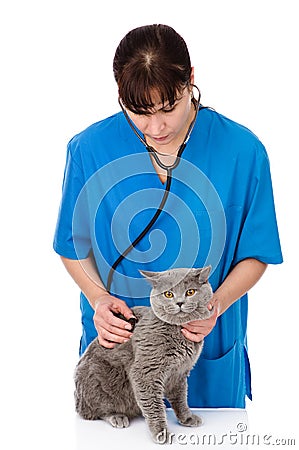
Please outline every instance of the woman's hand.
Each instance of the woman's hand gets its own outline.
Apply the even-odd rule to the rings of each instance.
[[[98,333],[98,340],[101,345],[107,348],[111,348],[115,347],[116,343],[123,343],[128,341],[132,335],[131,330],[131,324],[123,320],[116,317],[113,313],[120,313],[128,319],[134,317],[133,313],[124,301],[112,296],[108,293],[105,293],[98,298],[95,302],[95,310],[93,318],[96,329]]]
[[[240,261],[232,270],[223,282],[214,293],[209,305],[215,308],[214,314],[208,319],[200,321],[194,321],[184,325],[182,332],[187,339],[195,342],[199,342],[212,331],[217,321],[217,317],[224,313],[232,304],[243,296],[248,290],[252,288],[261,277],[267,268],[267,264],[253,258],[247,258],[247,259]]]
[[[211,332],[215,325],[219,314],[218,309],[218,302],[212,298],[211,301],[207,307],[210,311],[214,309],[213,313],[208,319],[202,320],[198,320],[190,322],[183,325],[182,332],[185,337],[191,341],[196,342],[200,342]]]

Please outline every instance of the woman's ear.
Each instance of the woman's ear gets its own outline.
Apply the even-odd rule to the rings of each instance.
[[[192,86],[194,83],[194,67],[191,67],[191,71],[190,82]]]

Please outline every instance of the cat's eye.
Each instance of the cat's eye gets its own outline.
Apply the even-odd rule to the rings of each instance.
[[[174,294],[170,291],[166,291],[165,293],[164,291],[164,296],[167,298],[173,298]]]
[[[186,291],[186,296],[189,297],[194,295],[196,291],[195,289],[190,289]]]

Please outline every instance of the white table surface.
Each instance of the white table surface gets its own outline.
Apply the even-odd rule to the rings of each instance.
[[[167,415],[169,427],[169,431],[173,433],[171,445],[167,445],[168,448],[174,449],[195,448],[203,448],[210,449],[214,448],[225,449],[248,448],[241,442],[242,436],[248,432],[248,426],[247,411],[239,409],[193,409],[193,412],[197,413],[202,416],[204,423],[199,427],[193,428],[181,426],[176,420],[176,418],[172,410],[167,410]],[[115,429],[109,424],[103,421],[86,421],[76,416],[74,421],[76,440],[76,450],[93,450],[106,449],[111,450],[125,449],[140,449],[144,450],[158,448],[162,447],[153,442],[150,435],[144,420],[142,417],[134,419],[128,428],[124,429]]]

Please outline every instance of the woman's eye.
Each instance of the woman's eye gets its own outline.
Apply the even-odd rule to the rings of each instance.
[[[194,292],[196,292],[195,289],[190,289],[186,291],[186,296],[189,296],[187,297],[192,296],[196,293]]]
[[[164,291],[164,296],[167,298],[173,298],[174,295],[173,294],[171,291],[166,291],[165,293]]]

